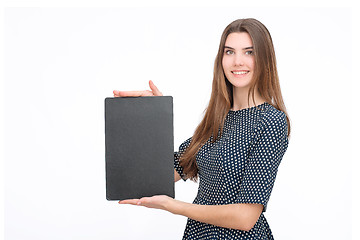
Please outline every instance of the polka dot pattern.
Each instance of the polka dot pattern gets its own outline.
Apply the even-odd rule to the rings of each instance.
[[[252,203],[263,204],[265,213],[279,165],[288,145],[286,114],[278,110],[270,104],[266,102],[257,106],[236,111],[231,111],[227,114],[222,135],[215,143],[211,142],[211,137],[199,151],[196,158],[199,172],[199,186],[198,193],[193,203],[204,205],[218,205],[242,203]],[[189,219],[182,239],[274,239],[265,217],[262,213],[254,227],[249,231],[244,231],[219,227]],[[185,181],[186,177],[179,163],[179,158],[191,142],[191,138],[180,145],[179,151],[174,153],[174,167]]]

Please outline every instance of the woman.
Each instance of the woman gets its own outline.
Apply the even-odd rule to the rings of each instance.
[[[288,145],[288,138],[290,134],[290,124],[282,97],[277,72],[275,55],[271,37],[265,26],[255,19],[239,19],[228,25],[222,35],[218,52],[215,62],[211,97],[205,115],[192,137],[183,143],[175,154],[174,160],[175,172],[175,181],[182,179],[200,180],[198,193],[193,204],[178,201],[167,196],[156,196],[120,201],[119,204],[132,204],[161,209],[188,217],[188,220],[183,239],[273,239],[271,231],[263,213],[266,209],[275,179],[278,167]],[[158,96],[163,95],[150,80],[151,91],[126,92],[114,91],[114,97],[131,96]]]

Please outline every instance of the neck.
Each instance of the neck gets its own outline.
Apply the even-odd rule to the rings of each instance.
[[[248,95],[249,89],[237,88],[233,87],[233,103],[232,110],[234,110],[234,111],[252,107],[256,106],[265,102],[265,101],[260,95],[256,89],[254,93],[254,98],[252,97],[252,93],[250,93],[249,102],[248,99]],[[255,105],[254,103],[255,100]]]

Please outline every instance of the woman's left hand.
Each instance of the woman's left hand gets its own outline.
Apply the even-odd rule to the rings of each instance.
[[[128,204],[142,206],[146,206],[144,207],[159,209],[166,210],[168,211],[168,205],[175,201],[174,199],[168,196],[164,195],[154,195],[156,196],[148,197],[144,197],[140,199],[130,199],[119,201],[119,204]]]

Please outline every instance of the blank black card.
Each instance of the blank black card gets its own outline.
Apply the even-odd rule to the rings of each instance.
[[[171,96],[161,96],[157,97],[129,97],[105,98],[105,120],[106,172],[106,196],[107,200],[117,200],[130,199],[163,194],[174,197],[174,170],[173,159],[174,155],[173,132],[173,100]]]

